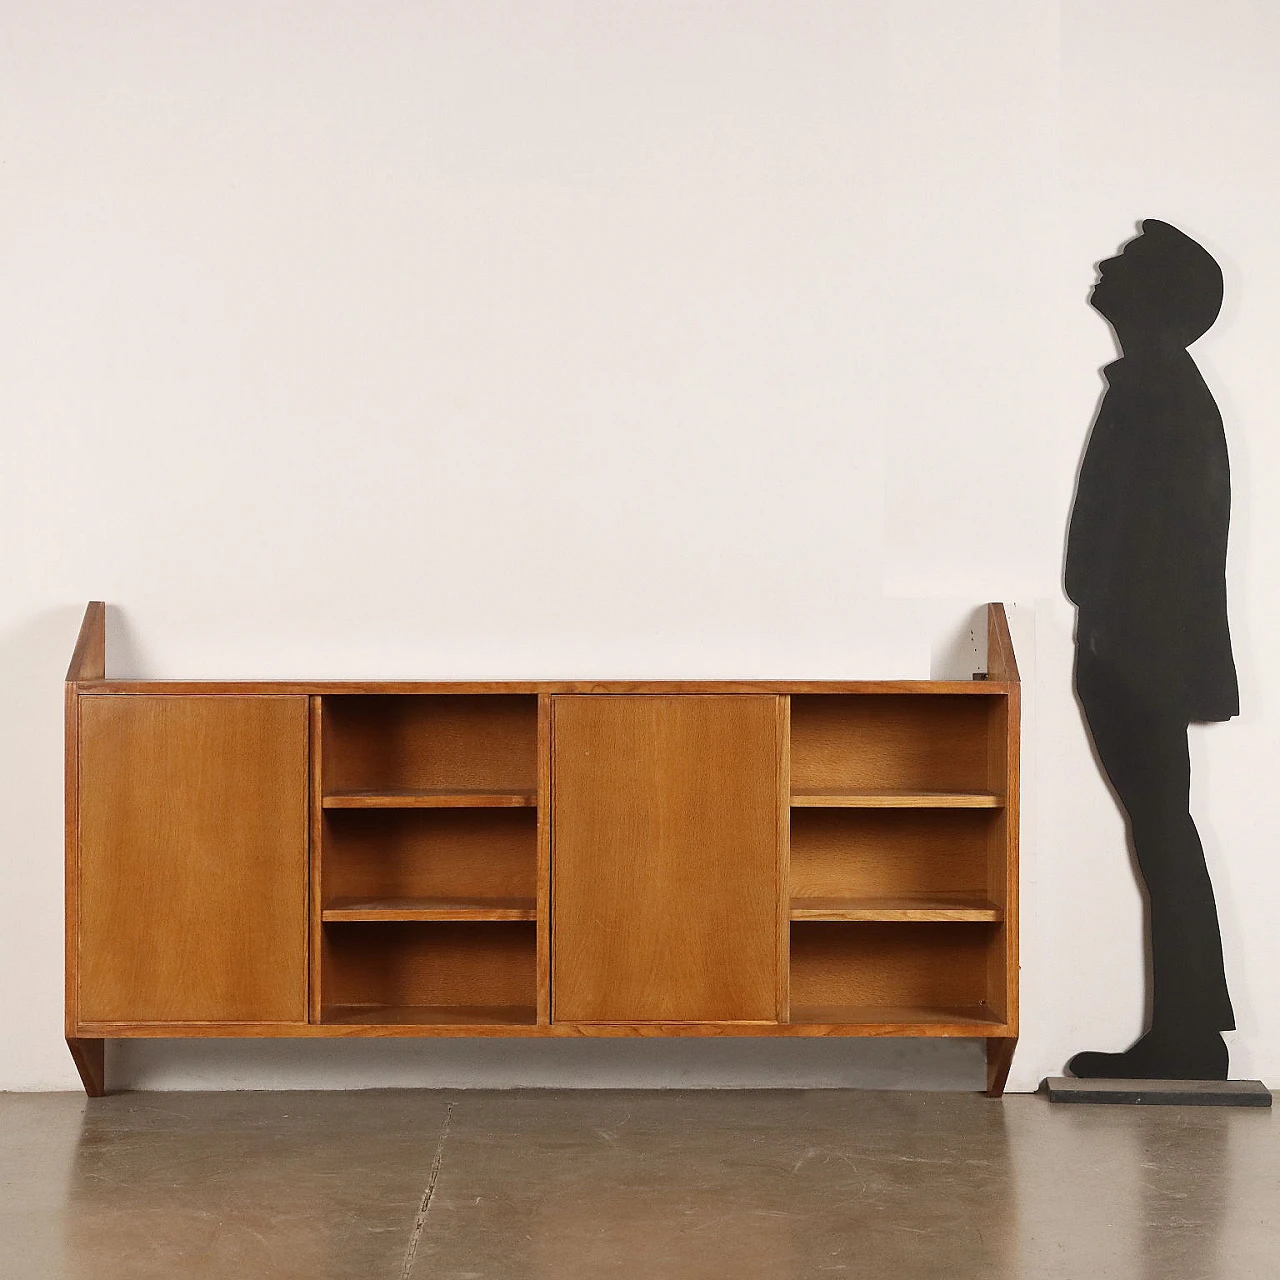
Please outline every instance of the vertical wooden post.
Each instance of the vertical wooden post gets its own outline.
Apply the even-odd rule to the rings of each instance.
[[[790,858],[791,776],[790,753],[790,696],[780,696],[777,700],[778,783],[778,918],[777,1021],[783,1025],[790,1022],[790,917],[791,895]]]
[[[323,712],[322,697],[313,694],[309,699],[310,830],[309,835],[309,979],[308,1017],[312,1024],[321,1023],[323,1016],[323,964],[324,938],[322,918],[323,902],[324,817]]]
[[[549,1025],[551,1021],[551,834],[552,808],[552,694],[538,694],[537,733],[537,815],[536,914],[537,1024]]]
[[[1009,685],[1005,710],[1005,729],[1002,742],[1005,803],[1001,819],[1004,861],[1002,884],[991,887],[1004,909],[1004,920],[999,930],[1003,940],[1003,1012],[1013,1036],[1005,1038],[990,1038],[986,1040],[987,1096],[997,1098],[1003,1095],[1017,1043],[1019,996],[1019,891],[1020,759],[1020,678],[1004,605],[997,602],[988,604],[988,679]]]
[[[989,603],[987,607],[988,629],[988,647],[987,672],[989,680],[1003,682],[1016,682],[1020,679],[1009,630],[1006,611],[1003,603]]]
[[[104,1040],[78,1038],[79,1010],[79,685],[105,678],[105,603],[97,601],[88,604],[65,679],[65,746],[64,769],[65,824],[65,944],[64,961],[65,1035],[88,1097],[100,1097],[104,1092]]]

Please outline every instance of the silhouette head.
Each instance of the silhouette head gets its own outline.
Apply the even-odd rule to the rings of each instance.
[[[1127,243],[1118,255],[1099,264],[1099,278],[1089,299],[1092,306],[1111,323],[1123,350],[1186,348],[1211,327],[1220,312],[1223,296],[1223,275],[1217,262],[1202,246],[1168,223],[1148,218],[1141,223],[1142,234]]]

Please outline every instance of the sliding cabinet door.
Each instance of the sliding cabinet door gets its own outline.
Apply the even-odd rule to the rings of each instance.
[[[84,696],[80,698],[79,959],[79,1022],[305,1022],[307,1017],[307,955],[308,737],[306,696]]]
[[[553,701],[553,747],[553,1018],[560,1022],[628,1022],[777,1021],[781,996],[781,752],[784,700],[771,696],[603,696],[559,696]]]

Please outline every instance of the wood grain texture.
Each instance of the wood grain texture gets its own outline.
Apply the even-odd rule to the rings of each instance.
[[[537,781],[537,698],[497,693],[488,695],[370,696],[325,697],[324,701],[325,791],[328,798],[337,793],[415,793],[445,801],[450,793],[493,793],[492,803],[534,804]],[[517,799],[501,800],[503,794]]]
[[[1015,685],[1007,695],[1006,786],[1010,800],[1005,809],[1005,895],[1002,901],[1005,912],[1004,936],[1005,998],[1002,1010],[1015,1035],[1019,1026],[1020,988],[1020,825],[1021,689]]]
[[[108,681],[105,677],[105,608],[96,601],[87,612],[68,675],[67,712],[67,1039],[87,1047],[90,1074],[104,1037],[221,1036],[978,1036],[1001,1086],[1017,1028],[1018,674],[1003,606],[988,605],[989,680],[972,682],[892,681]],[[113,694],[120,700],[285,695],[316,697],[310,895],[312,1026],[287,1018],[90,1017],[78,1008],[80,709]],[[552,968],[553,700],[572,694],[665,696],[778,695],[775,872],[775,927],[774,1007],[782,1019],[788,1012],[787,940],[794,937],[799,992],[792,1025],[750,1018],[560,1021],[549,1025]],[[321,922],[322,906],[345,897],[386,906],[392,898],[519,899],[522,914],[533,897],[535,920],[469,922]],[[890,791],[982,796],[1005,808],[790,806],[790,782],[814,796]],[[377,796],[433,791],[448,801],[469,790],[520,798],[515,808],[365,808]],[[842,912],[945,910],[940,901],[981,900],[1004,921],[895,915],[871,920]],[[848,943],[847,930],[922,930],[902,963],[892,934]],[[339,708],[331,740],[343,748],[338,769],[324,761],[325,709],[320,696]],[[369,793],[350,810],[323,810],[323,787]],[[984,944],[943,945],[930,930],[969,931]],[[322,991],[323,968],[343,984],[333,996]],[[788,924],[791,910],[830,912]],[[800,703],[792,735],[787,696]],[[829,901],[793,905],[789,895]]]
[[[992,925],[967,923],[848,923],[798,922],[791,925],[791,972],[793,1015],[796,1007],[848,1006],[904,1008],[949,1008],[987,1006],[986,962]],[[992,1020],[1003,1021],[996,1010],[990,1011]]]
[[[1018,1021],[1019,955],[1019,911],[1018,907],[1020,792],[1019,767],[1020,741],[1020,690],[1015,684],[1008,694],[992,704],[989,738],[990,773],[1007,795],[1006,805],[990,828],[988,851],[988,896],[1004,909],[1004,923],[992,940],[988,960],[988,1000],[1016,1030]]]
[[[396,921],[530,921],[536,918],[534,898],[411,898],[341,898],[333,900],[325,907],[322,916],[324,922]]]
[[[923,1037],[984,1039],[1007,1031],[986,1007],[964,1008],[826,1006],[821,1009],[796,1008],[793,1019],[815,1015],[853,1021],[731,1022],[554,1023],[545,1027],[534,1022],[534,1006],[438,1006],[459,1009],[459,1022],[385,1022],[381,1010],[390,1018],[395,1007],[413,1010],[432,1006],[333,1006],[334,1017],[347,1018],[350,1010],[359,1007],[365,1020],[360,1024],[336,1021],[316,1025],[293,1023],[187,1023],[177,1027],[169,1023],[87,1023],[82,1029],[85,1035],[124,1039],[173,1038],[176,1034],[185,1039],[270,1038],[306,1039],[379,1037],[384,1038],[487,1037],[540,1038],[790,1037],[874,1038]],[[519,1009],[522,1021],[489,1024],[462,1020],[473,1016],[468,1009],[514,1009]]]
[[[88,1047],[72,1051],[80,1068],[79,1052],[93,1055],[92,1042],[77,1040],[75,1034],[79,1022],[80,836],[79,796],[79,692],[76,683],[101,680],[105,675],[105,603],[95,600],[87,605],[66,675],[64,694],[64,1029],[69,1042]],[[89,1083],[82,1067],[82,1079]]]
[[[536,937],[533,923],[339,923],[326,925],[325,1022],[330,1021],[340,1007],[361,1006],[367,1009],[440,1006],[528,1008],[531,1022],[536,1012]]]
[[[981,1004],[965,1006],[893,1005],[824,1005],[802,1006],[795,1009],[792,1020],[797,1026],[810,1023],[820,1027],[841,1027],[841,1034],[854,1034],[849,1028],[860,1026],[867,1028],[862,1034],[894,1036],[965,1035],[987,1035],[999,1022],[990,1009]]]
[[[105,1074],[105,1041],[101,1038],[90,1038],[68,1037],[66,1041],[81,1080],[86,1095],[91,1098],[103,1097],[106,1093]]]
[[[553,989],[556,1021],[635,1021],[772,1020],[778,1015],[779,801],[778,708],[773,697],[614,697],[557,697],[554,708],[553,755]]]
[[[504,808],[535,807],[537,802],[535,791],[517,792],[493,789],[452,789],[437,788],[396,791],[363,790],[330,792],[321,797],[324,809],[365,809]]]
[[[790,697],[778,697],[777,702],[777,790],[777,880],[776,943],[778,960],[776,967],[776,1018],[781,1023],[788,1021],[790,1002],[790,971],[789,958],[790,936],[790,842],[791,820],[790,797],[791,788],[790,743]]]
[[[998,791],[989,781],[987,744],[988,712],[993,695],[985,697],[938,695],[932,697],[820,695],[795,696],[791,701],[791,784],[793,793],[890,792],[924,793],[937,792],[987,793]]]
[[[792,790],[790,803],[793,807],[844,808],[998,808],[1003,806],[1003,797],[989,792],[920,791],[896,789],[802,789]]]
[[[992,704],[989,734],[989,775],[993,786],[1006,795],[1005,811],[991,830],[989,850],[989,895],[1004,908],[1004,922],[991,941],[987,963],[989,1001],[1016,1032],[1018,1022],[1019,948],[1018,878],[1020,803],[1019,759],[1020,753],[1020,695],[1019,674],[1004,604],[992,603],[987,606],[988,634],[988,672],[992,679],[1007,683],[1005,696]],[[988,1042],[989,1094],[997,1097],[1003,1090],[1009,1062],[1000,1058],[1005,1051],[999,1042]],[[1012,1056],[1012,1043],[1006,1052]]]
[[[309,928],[308,951],[308,1019],[314,1023],[320,1021],[322,1006],[322,960],[323,948],[322,909],[324,901],[325,817],[322,808],[323,786],[323,769],[322,704],[319,696],[310,696],[308,701],[309,753],[309,875],[308,910]]]
[[[988,1038],[985,1045],[986,1059],[986,1093],[988,1097],[998,1098],[1003,1096],[1017,1043],[1016,1036],[1000,1038]]]
[[[874,897],[866,898],[820,897],[796,898],[791,901],[790,920],[918,922],[996,922],[1004,918],[1002,908],[979,895],[959,894],[941,894],[898,897]]]
[[[79,998],[80,859],[79,776],[79,697],[75,684],[67,683],[64,687],[64,1030],[66,1037],[74,1038],[80,1021]]]
[[[427,1027],[441,1025],[470,1029],[481,1026],[500,1029],[511,1026],[526,1027],[536,1026],[536,1013],[533,1006],[474,1006],[449,1005],[445,1006],[344,1006],[329,1010],[330,1023],[376,1026]]]
[[[66,676],[68,683],[99,681],[105,678],[105,604],[99,601],[89,602],[83,618]]]
[[[308,871],[307,702],[305,698],[91,698],[80,704],[80,826],[79,1019],[86,1021],[305,1021],[307,1014]]]
[[[791,811],[791,897],[847,897],[862,898],[941,895],[963,893],[1004,901],[990,893],[987,859],[993,828],[1003,815],[997,810],[835,810],[801,809]]]
[[[754,680],[719,680],[435,681],[353,681],[331,680],[289,681],[149,680],[104,680],[85,692],[121,695],[198,695],[265,694],[314,696],[406,696],[447,695],[629,694],[660,695],[758,694],[779,695],[827,694],[986,697],[1006,689],[993,679],[985,681],[875,680],[836,681]]]
[[[538,697],[536,857],[535,886],[536,910],[536,960],[537,980],[536,1013],[538,1025],[547,1026],[551,1020],[551,965],[552,943],[551,880],[552,850],[552,752],[553,708],[551,695],[541,693]]]
[[[1000,603],[989,603],[987,607],[988,637],[988,676],[990,680],[1013,683],[1017,683],[1020,678],[1004,605]]]
[[[323,814],[324,906],[339,898],[534,898],[536,894],[537,814],[532,809],[328,811]]]

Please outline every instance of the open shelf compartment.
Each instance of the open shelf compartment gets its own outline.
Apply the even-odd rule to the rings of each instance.
[[[448,695],[342,695],[324,696],[322,710],[323,767],[322,790],[324,808],[457,807],[529,807],[537,803],[537,696],[513,694]]]
[[[1011,870],[1016,856],[1016,761],[1010,762],[1011,733],[1016,733],[1016,700],[1006,689],[873,695],[836,693],[793,695],[790,701],[789,1019],[792,1024],[867,1028],[866,1034],[1008,1035],[1017,979],[1009,960],[1017,915]]]
[[[803,921],[791,924],[791,1024],[889,1025],[936,1024],[973,1029],[971,1034],[985,1034],[1005,1022],[996,959],[1004,944],[999,924],[848,922],[836,923]]]
[[[791,697],[790,744],[792,805],[807,807],[893,808],[995,808],[1003,804],[1004,774],[1000,748],[1007,702],[1002,695],[928,693],[900,695],[825,694],[797,695]]]
[[[790,830],[790,911],[792,920],[943,921],[994,922],[1004,918],[1004,814],[1000,811],[951,809],[910,811],[793,809]]]
[[[537,815],[532,809],[431,810],[393,809],[382,811],[326,811],[323,816],[322,912],[325,920],[337,919],[331,912],[355,910],[368,903],[367,912],[347,919],[413,918],[366,914],[375,909],[444,913],[434,917],[420,914],[417,918],[464,918],[458,912],[473,912],[472,919],[533,919],[537,880]],[[529,912],[519,916],[491,914],[514,910]]]
[[[533,1025],[537,1022],[536,927],[532,922],[327,923],[323,928],[324,1003],[321,1022],[342,1024]]]
[[[322,695],[313,711],[313,916],[312,1019],[348,1026],[527,1026],[538,1022],[539,911],[539,698],[529,694],[360,694]]]

